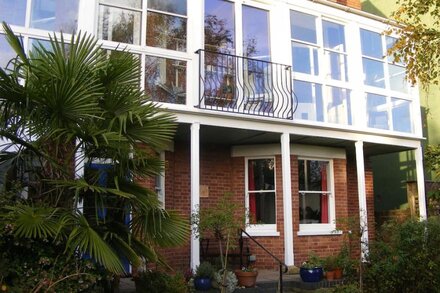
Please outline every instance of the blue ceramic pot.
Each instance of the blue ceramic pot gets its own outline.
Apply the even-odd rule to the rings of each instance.
[[[210,278],[202,277],[198,277],[194,279],[194,285],[196,290],[205,291],[211,289],[211,280]]]
[[[311,269],[304,268],[300,268],[300,273],[301,279],[305,282],[319,282],[322,278],[323,274],[323,270],[322,267],[319,267]]]

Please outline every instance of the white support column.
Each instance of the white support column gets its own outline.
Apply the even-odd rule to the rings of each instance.
[[[292,211],[292,199],[291,176],[290,151],[290,138],[289,133],[283,133],[281,136],[282,174],[283,194],[283,203],[284,225],[284,261],[286,265],[290,266],[294,265],[293,236]]]
[[[420,220],[426,220],[427,218],[426,202],[425,187],[424,171],[423,164],[423,152],[421,144],[417,149],[414,150],[415,154],[416,165],[417,179],[417,186],[418,192],[419,206]]]
[[[359,210],[360,228],[362,232],[361,239],[361,249],[362,259],[364,259],[366,254],[368,254],[368,228],[367,205],[366,198],[365,175],[364,155],[363,148],[363,142],[358,140],[355,144],[356,154],[357,179],[358,185]]]
[[[200,129],[200,123],[194,122],[191,126],[191,156],[190,160],[191,180],[191,215],[198,210],[200,201],[199,187],[200,179],[200,139],[199,135]],[[190,264],[191,268],[195,270],[200,263],[200,242],[198,237],[192,231],[191,240],[191,247]]]

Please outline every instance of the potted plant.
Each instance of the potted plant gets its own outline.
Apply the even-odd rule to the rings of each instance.
[[[322,279],[323,273],[322,262],[320,258],[314,254],[311,254],[308,260],[303,263],[300,268],[300,274],[302,281],[307,282],[318,282]]]
[[[241,269],[235,270],[235,273],[237,277],[238,281],[238,285],[241,286],[248,288],[255,287],[258,274],[257,270],[251,266],[246,266],[248,267],[242,267]]]
[[[202,262],[196,269],[196,271],[194,281],[194,285],[197,290],[204,291],[211,289],[211,280],[213,276],[214,272],[213,266],[208,262]]]
[[[332,255],[328,256],[327,256],[324,261],[324,266],[325,276],[327,280],[332,280],[336,279],[335,274],[336,274],[337,264],[337,257]]]

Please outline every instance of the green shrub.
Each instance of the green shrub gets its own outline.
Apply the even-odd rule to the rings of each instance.
[[[198,267],[197,265],[195,277],[206,278],[212,278],[214,273],[214,269],[210,262],[204,261]]]
[[[370,251],[367,264],[365,265],[364,288],[366,292],[388,292],[386,293],[401,292],[440,292],[440,276],[439,272],[440,266],[440,220],[437,218],[431,218],[427,221],[419,222],[412,219],[401,224],[395,223],[389,223],[385,225],[382,237],[375,242],[370,244]]]
[[[148,270],[144,272],[140,272],[138,276],[135,278],[136,288],[136,293],[184,293],[188,291],[186,282],[182,274],[178,274],[171,276],[163,272],[157,271]]]

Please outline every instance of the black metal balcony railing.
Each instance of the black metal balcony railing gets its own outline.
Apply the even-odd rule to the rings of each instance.
[[[200,77],[199,98],[198,108],[214,110],[218,111],[271,117],[285,119],[293,119],[293,114],[297,104],[297,101],[292,89],[291,66],[276,63],[228,54],[209,51],[201,49],[195,52],[199,54],[199,73]]]

